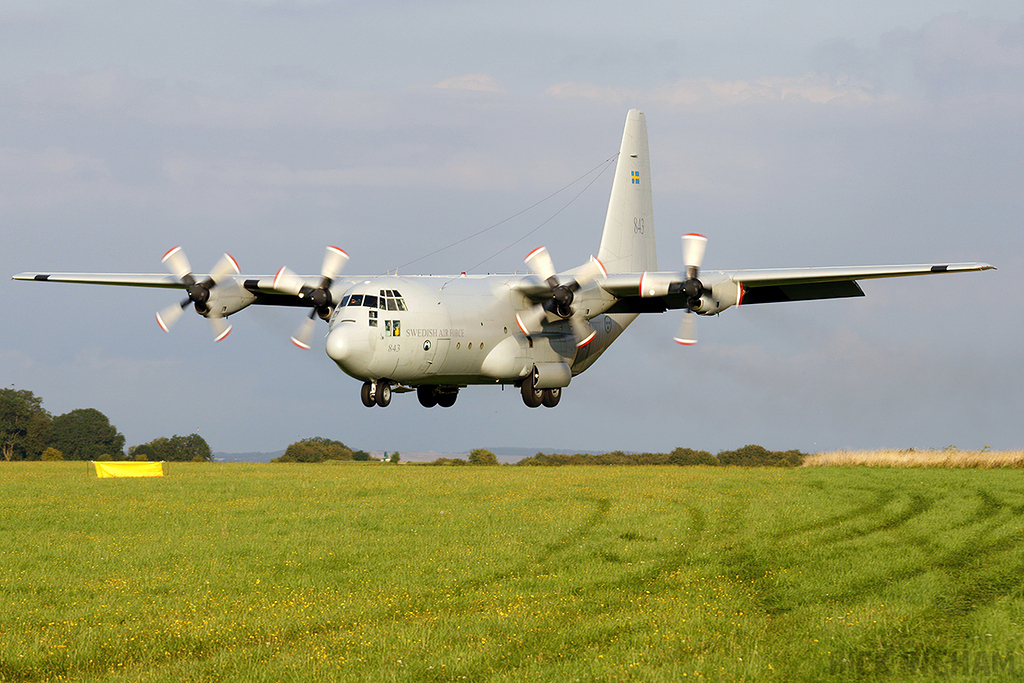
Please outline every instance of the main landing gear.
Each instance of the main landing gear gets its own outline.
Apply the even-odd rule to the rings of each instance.
[[[430,408],[436,405],[446,408],[452,407],[456,401],[459,391],[458,387],[443,387],[428,385],[421,385],[417,387],[417,396],[420,403],[423,407]]]
[[[530,373],[523,381],[521,387],[522,397],[525,405],[532,408],[538,407],[542,405],[549,408],[553,408],[559,403],[562,389],[557,387],[553,388],[542,389],[535,386],[536,379],[536,373]]]

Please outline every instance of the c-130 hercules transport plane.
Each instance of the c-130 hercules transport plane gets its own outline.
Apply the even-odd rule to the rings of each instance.
[[[225,254],[209,274],[194,274],[180,246],[170,250],[162,259],[171,274],[20,273],[13,279],[183,289],[188,298],[157,313],[157,322],[167,332],[190,304],[212,324],[217,342],[230,332],[229,316],[253,304],[309,307],[311,314],[291,339],[297,346],[309,350],[317,316],[328,323],[325,351],[343,372],[363,382],[361,396],[364,406],[388,406],[394,393],[415,391],[422,406],[453,406],[462,387],[481,384],[517,386],[527,407],[555,407],[572,378],[588,369],[639,314],[682,309],[682,322],[674,341],[686,345],[695,343],[694,316],[712,315],[739,305],[863,296],[858,280],[993,269],[990,264],[974,263],[721,271],[700,271],[707,239],[699,234],[682,235],[682,271],[657,271],[647,131],[644,113],[635,109],[628,112],[599,250],[586,265],[558,272],[544,246],[534,250],[525,259],[530,275],[339,277],[349,255],[335,246],[328,247],[320,276],[300,276],[283,267],[273,276],[242,276],[234,259]]]

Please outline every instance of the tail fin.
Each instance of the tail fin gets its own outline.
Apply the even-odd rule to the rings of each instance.
[[[641,111],[634,109],[628,112],[615,173],[598,257],[610,273],[657,271],[647,130],[645,116]]]

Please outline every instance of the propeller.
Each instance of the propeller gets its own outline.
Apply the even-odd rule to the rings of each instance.
[[[686,279],[682,285],[682,291],[687,298],[687,309],[674,340],[678,343],[684,345],[694,345],[697,340],[694,319],[694,311],[700,308],[701,302],[701,295],[706,291],[698,276],[708,241],[705,236],[694,233],[682,235],[682,249],[683,263],[686,268]]]
[[[602,263],[592,256],[589,262],[579,269],[575,276],[565,282],[559,282],[551,257],[545,247],[540,247],[529,253],[524,260],[531,271],[543,280],[548,285],[551,297],[517,314],[517,322],[523,333],[529,336],[540,331],[548,313],[569,321],[577,341],[577,348],[582,347],[591,342],[596,334],[586,318],[577,314],[572,305],[576,291],[601,277],[605,277],[607,273]]]
[[[193,304],[197,313],[205,317],[210,311],[208,304],[211,290],[227,277],[240,272],[237,262],[226,252],[216,264],[205,280],[198,282],[192,273],[191,266],[184,252],[179,245],[170,250],[163,256],[162,261],[170,272],[177,277],[186,290],[188,296],[179,304],[173,304],[156,313],[156,318],[159,325],[165,332],[169,332],[172,326],[178,321],[189,304]],[[231,330],[231,325],[223,318],[209,318],[213,331],[215,342],[224,339]]]
[[[321,280],[317,287],[309,287],[304,280],[286,267],[282,267],[275,276],[272,287],[277,291],[296,296],[308,302],[312,307],[310,314],[291,338],[292,343],[301,348],[308,351],[315,326],[315,318],[318,314],[323,319],[328,319],[333,311],[334,303],[330,288],[334,280],[343,269],[350,257],[345,251],[335,246],[328,246],[325,255],[321,270]]]

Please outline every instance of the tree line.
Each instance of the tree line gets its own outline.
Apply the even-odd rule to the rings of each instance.
[[[533,456],[522,459],[515,464],[522,466],[614,465],[666,465],[689,466],[698,465],[719,466],[766,467],[799,467],[807,455],[797,450],[781,451],[772,451],[758,445],[747,445],[735,450],[724,450],[715,455],[707,451],[679,447],[668,453],[626,453],[619,451],[601,454],[547,454],[540,452]]]
[[[93,408],[79,408],[55,417],[42,407],[42,399],[30,391],[3,387],[0,391],[0,452],[5,461],[26,460],[117,460],[130,459],[141,460],[212,461],[214,455],[205,440],[197,434],[185,436],[159,437],[148,443],[133,446],[125,453],[125,438],[102,412]]]

